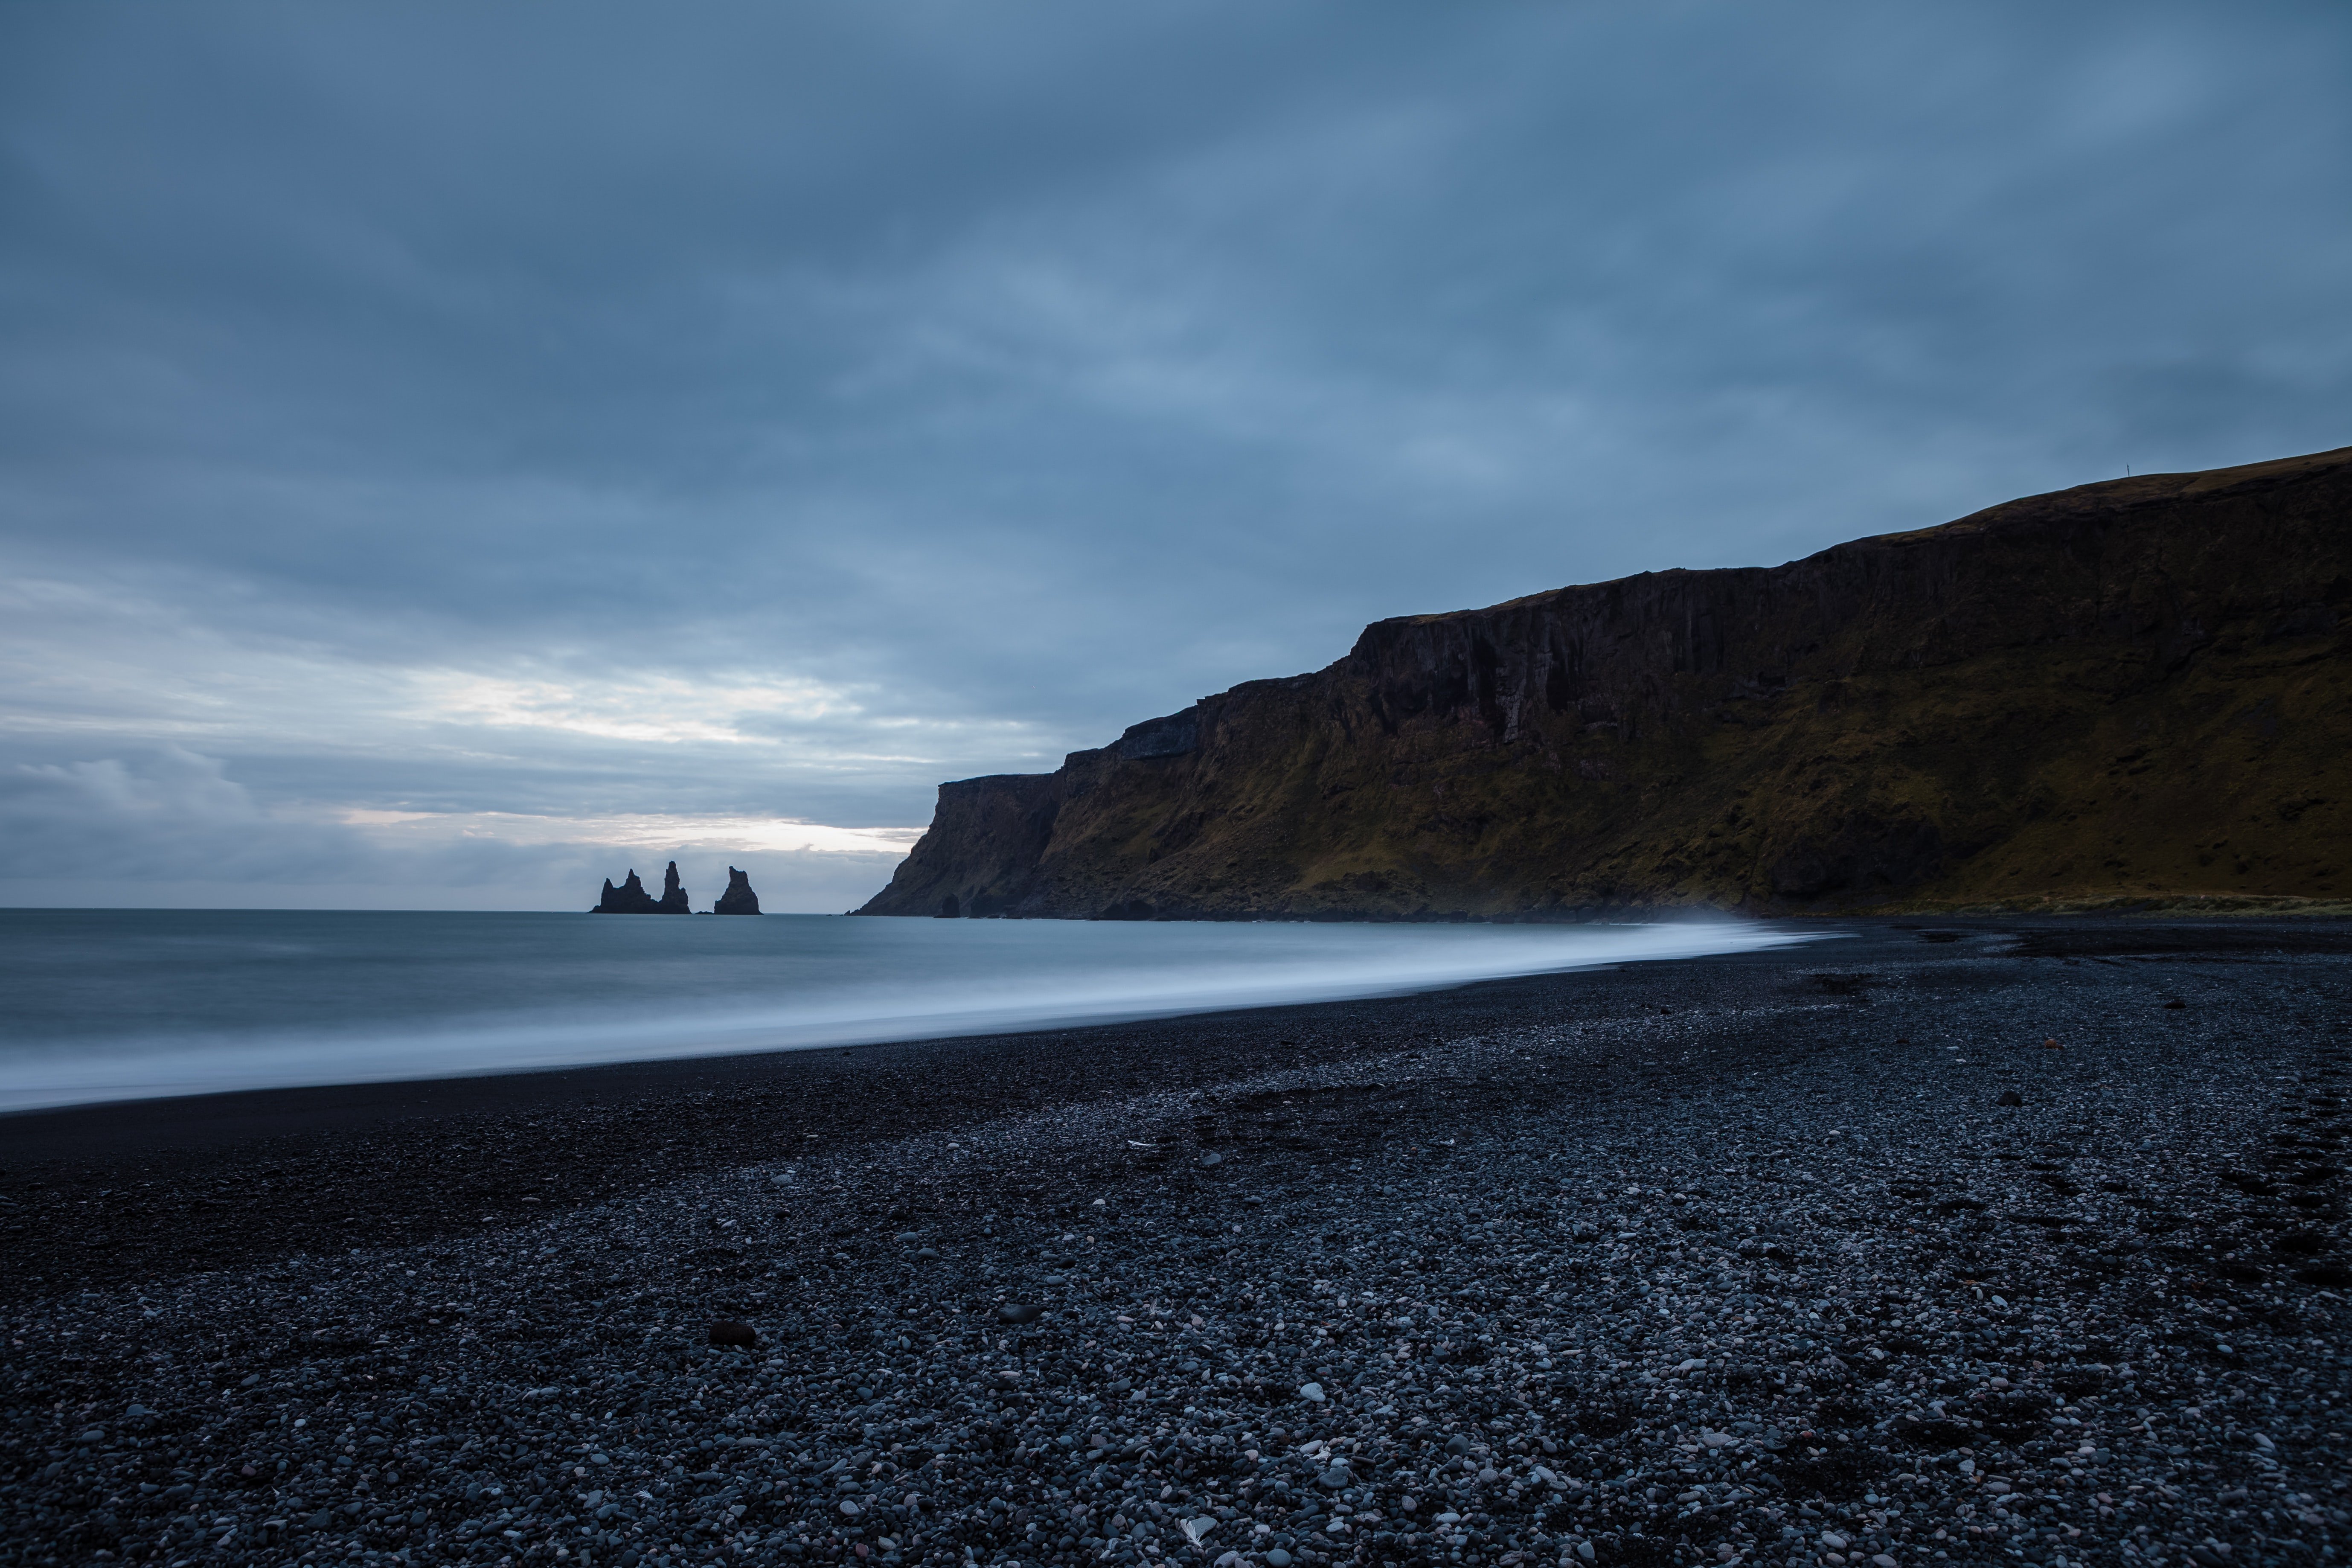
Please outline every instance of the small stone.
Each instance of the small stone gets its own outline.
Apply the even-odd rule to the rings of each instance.
[[[1043,1315],[1043,1309],[1034,1304],[1013,1303],[1007,1302],[999,1308],[997,1315],[1001,1321],[1010,1324],[1024,1325],[1035,1321]]]
[[[853,1500],[845,1500],[839,1504],[839,1511],[845,1517],[855,1518],[861,1512],[860,1509],[858,1504]]]
[[[759,1343],[759,1336],[755,1329],[747,1323],[722,1320],[713,1323],[709,1331],[709,1342],[714,1347],[751,1347]]]
[[[2007,1107],[2022,1107],[2025,1103],[2024,1098],[2020,1091],[2013,1089],[2002,1090],[1995,1101],[1997,1106]]]
[[[1345,1466],[1336,1464],[1318,1476],[1319,1484],[1328,1489],[1336,1490],[1342,1489],[1352,1484],[1354,1478]]]
[[[1445,1445],[1446,1453],[1457,1456],[1466,1455],[1471,1451],[1472,1444],[1466,1435],[1455,1434]]]
[[[1325,1392],[1319,1384],[1313,1382],[1307,1382],[1300,1386],[1298,1393],[1299,1397],[1312,1403],[1323,1403],[1326,1397]]]
[[[1201,1163],[1206,1167],[1213,1167],[1223,1163],[1223,1156],[1218,1152],[1211,1151],[1203,1155]]]
[[[1872,1555],[1870,1561],[1874,1568],[1898,1568],[1897,1560],[1890,1554],[1880,1553]]]
[[[935,1260],[942,1256],[935,1247],[925,1247],[918,1249],[914,1255],[918,1259]]]
[[[919,1233],[912,1231],[906,1231],[898,1234],[894,1239],[898,1243],[904,1245],[910,1245],[919,1242],[921,1238]]]
[[[1291,1554],[1283,1548],[1276,1547],[1268,1550],[1265,1555],[1265,1560],[1270,1568],[1288,1568],[1293,1560]]]

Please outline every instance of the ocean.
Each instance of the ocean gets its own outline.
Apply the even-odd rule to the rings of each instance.
[[[498,913],[0,910],[0,1110],[277,1087],[422,1079],[1022,1030],[1431,990],[1482,980],[1618,963],[1756,951],[1822,934],[1726,922],[1546,926],[949,921],[777,915],[746,918]]]

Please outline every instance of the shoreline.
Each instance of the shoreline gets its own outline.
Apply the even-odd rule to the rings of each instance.
[[[1608,962],[1547,973],[1480,979],[1393,994],[1222,1008],[1150,1017],[881,1040],[438,1076],[276,1086],[0,1110],[0,1192],[11,1165],[152,1148],[204,1148],[258,1139],[347,1131],[389,1120],[546,1110],[629,1093],[673,1094],[688,1087],[740,1089],[779,1070],[790,1058],[987,1047],[1022,1040],[1080,1041],[1232,1022],[1247,1033],[1285,1015],[1421,1004],[1504,986],[1538,985],[1600,973],[1757,961],[1835,963],[1840,948],[1801,942],[1783,949]],[[2274,924],[2252,919],[2204,922],[2007,917],[1973,913],[1930,923],[1960,931],[1970,942],[2015,942],[2024,952],[2176,955],[2275,952],[2352,955],[2352,921],[2297,917]],[[1918,915],[1843,918],[1864,941],[1925,929]]]
[[[0,1121],[10,1336],[0,1531],[16,1562],[358,1559],[674,1567],[722,1561],[1032,1563],[1424,1562],[1459,1551],[1465,1564],[1866,1562],[2185,1561],[2210,1536],[2254,1561],[2348,1545],[2345,1092],[2352,930],[2072,921],[1869,926],[1849,942],[1480,984],[1447,992],[1040,1033],[540,1074],[31,1112]],[[720,1318],[758,1332],[753,1354],[703,1346]]]
[[[811,931],[827,922],[790,917],[724,930],[719,942],[676,942],[677,925],[646,932],[562,916],[420,917],[423,934],[384,936],[380,916],[258,916],[268,929],[244,931],[234,984],[194,976],[185,991],[120,963],[121,997],[97,1007],[50,978],[118,948],[134,953],[215,934],[171,914],[165,931],[137,918],[79,922],[15,952],[0,990],[24,1005],[16,1021],[26,1043],[0,1064],[0,1116],[141,1100],[187,1100],[289,1089],[427,1083],[957,1038],[981,1038],[1163,1021],[1192,1016],[1426,994],[1489,980],[1820,941],[1831,931],[1722,921],[1524,931],[1296,931],[962,930],[929,922],[877,933]],[[450,981],[446,1003],[415,1005],[393,974]],[[315,943],[315,964],[255,965],[275,942]],[[473,942],[461,934],[483,919],[506,925],[496,942]]]

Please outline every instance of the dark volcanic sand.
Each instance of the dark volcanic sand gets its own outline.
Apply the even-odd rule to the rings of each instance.
[[[1633,967],[1402,999],[1053,1034],[524,1078],[261,1094],[0,1121],[6,1330],[0,1563],[558,1562],[1270,1563],[2326,1563],[2347,1542],[2344,1092],[2351,930],[2098,924],[1884,926],[1796,952]],[[719,1318],[753,1325],[756,1350],[708,1348]]]

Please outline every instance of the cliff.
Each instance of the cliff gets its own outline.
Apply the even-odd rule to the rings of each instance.
[[[2110,481],[2008,503],[1940,527],[1859,540],[1776,568],[1664,572],[1538,595],[1481,610],[1381,621],[1321,672],[1244,684],[1070,757],[1054,774],[983,777],[942,785],[932,826],[866,913],[1145,918],[1565,918],[1597,910],[1697,906],[1753,910],[2004,907],[2186,898],[2333,900],[2352,891],[2352,709],[2344,616],[2352,611],[2352,448],[2241,468]]]

